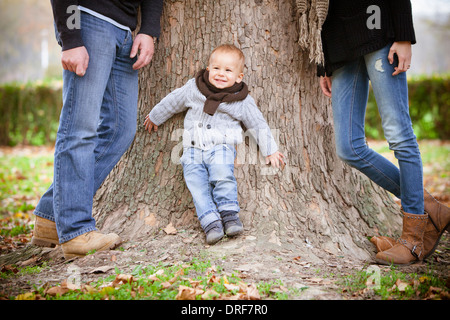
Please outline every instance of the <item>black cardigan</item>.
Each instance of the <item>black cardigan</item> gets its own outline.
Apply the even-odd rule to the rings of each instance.
[[[346,63],[362,56],[380,49],[387,45],[388,43],[398,41],[409,41],[413,44],[416,43],[410,0],[330,0],[329,4],[328,15],[322,27],[322,42],[325,61],[325,66],[319,65],[317,69],[318,76],[331,76],[333,71],[341,67]],[[370,29],[367,26],[367,20],[374,17],[374,11],[367,8],[375,4],[380,10],[380,16],[381,27]]]
[[[81,38],[81,34],[79,29],[68,29],[67,24],[67,19],[74,13],[67,10],[70,5],[80,5],[112,19],[117,22],[130,28],[133,32],[137,25],[137,14],[139,6],[141,7],[141,24],[139,32],[145,34],[155,37],[159,37],[160,33],[160,20],[163,4],[163,0],[51,0],[55,24],[60,36],[62,43],[62,49],[66,50],[78,47],[83,46],[83,42]]]

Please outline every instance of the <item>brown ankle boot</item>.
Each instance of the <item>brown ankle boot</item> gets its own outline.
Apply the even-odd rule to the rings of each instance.
[[[71,258],[84,256],[91,251],[101,251],[113,249],[118,246],[122,242],[119,236],[113,233],[107,234],[103,234],[99,232],[95,231],[90,232],[86,233],[79,236],[62,244],[62,248],[65,259],[71,259]]]
[[[33,245],[45,247],[50,247],[52,248],[59,244],[59,241],[57,233],[56,226],[55,222],[43,218],[38,216],[36,216],[33,234],[31,241],[32,246]]]
[[[432,254],[433,254],[436,248],[439,243],[441,237],[445,230],[450,231],[450,208],[441,203],[434,198],[428,191],[424,189],[424,204],[425,212],[429,215],[429,219],[424,235],[424,260]]]
[[[396,240],[392,238],[385,236],[374,236],[369,240],[376,246],[377,252],[385,251],[395,246],[396,242]]]
[[[397,242],[393,248],[377,253],[376,257],[376,261],[381,264],[408,265],[415,261],[423,259],[423,236],[428,220],[428,214],[420,215],[403,212],[403,227],[402,236],[397,241]]]

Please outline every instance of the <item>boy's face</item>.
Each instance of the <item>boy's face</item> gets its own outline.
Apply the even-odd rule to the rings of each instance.
[[[244,75],[241,69],[238,56],[236,53],[229,53],[217,51],[211,55],[207,69],[209,72],[209,82],[217,88],[222,89],[227,88],[232,86],[236,83],[240,83],[242,80]]]

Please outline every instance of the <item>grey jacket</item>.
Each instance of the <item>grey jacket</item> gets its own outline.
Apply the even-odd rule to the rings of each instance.
[[[195,78],[192,78],[183,86],[171,92],[154,107],[149,114],[149,118],[155,125],[159,126],[175,114],[188,110],[184,120],[183,147],[194,147],[204,150],[208,150],[218,144],[227,144],[236,145],[243,142],[243,131],[241,125],[241,121],[259,145],[262,155],[267,156],[276,152],[278,148],[270,129],[262,114],[258,108],[253,98],[249,94],[244,100],[227,103],[221,103],[213,116],[203,112],[203,109],[206,98],[198,89],[195,82]]]

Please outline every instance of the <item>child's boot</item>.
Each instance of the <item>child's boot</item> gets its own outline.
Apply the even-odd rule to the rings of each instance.
[[[225,233],[229,236],[234,236],[239,234],[243,232],[243,226],[240,220],[237,212],[233,211],[222,211],[221,214],[222,220],[224,225]]]
[[[216,220],[204,228],[204,230],[206,234],[206,242],[211,245],[214,244],[223,238],[224,234],[222,222],[220,220]]]

